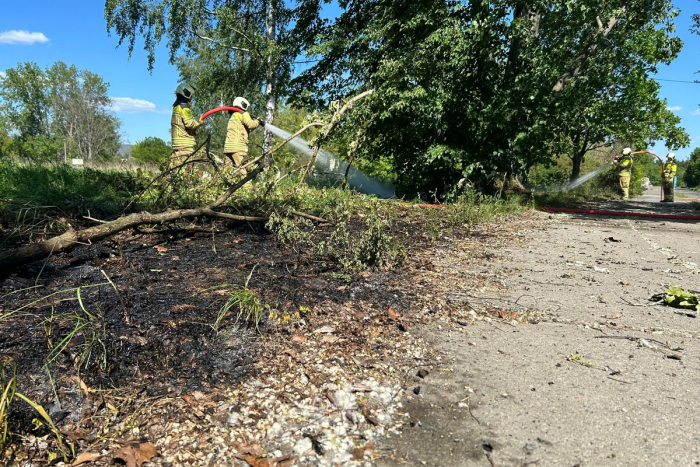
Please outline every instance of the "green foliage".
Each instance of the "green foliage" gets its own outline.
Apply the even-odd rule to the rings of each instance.
[[[668,63],[677,55],[681,42],[672,34],[674,13],[669,0],[635,0],[622,10],[615,4],[598,0],[516,3],[507,1],[469,2],[371,0],[364,2],[339,2],[344,11],[331,26],[322,24],[306,37],[308,54],[319,61],[294,80],[295,99],[315,109],[373,88],[376,93],[362,102],[342,128],[352,140],[360,130],[367,138],[358,154],[364,160],[389,160],[401,195],[452,199],[460,194],[465,179],[482,189],[492,188],[494,179],[523,174],[531,166],[555,156],[623,136],[626,140],[647,142],[659,137],[678,145],[687,144],[687,136],[658,95],[658,85],[647,76],[659,63]]]
[[[215,322],[211,327],[217,333],[220,331],[223,321],[226,316],[232,309],[236,309],[236,314],[235,325],[242,321],[255,326],[255,329],[259,331],[259,325],[263,317],[263,312],[266,307],[262,303],[260,299],[248,286],[251,278],[255,269],[255,265],[247,277],[243,286],[235,284],[226,284],[213,288],[217,290],[229,290],[229,293],[223,305],[220,309]]]
[[[683,176],[683,180],[688,187],[696,187],[700,186],[700,148],[695,148],[691,153],[690,158],[688,162]]]
[[[53,308],[50,316],[42,322],[50,352],[47,358],[46,364],[50,365],[66,351],[72,340],[76,338],[80,343],[74,346],[72,350],[75,356],[73,360],[76,370],[86,369],[92,364],[96,364],[103,372],[107,366],[107,329],[104,315],[101,309],[91,312],[87,310],[81,297],[82,288],[78,287],[75,291],[80,310],[79,311],[55,314]],[[57,336],[54,326],[58,323],[62,324],[69,323],[74,327],[64,336]]]
[[[12,375],[8,375],[5,367],[9,366],[6,361],[0,361],[0,453],[4,453],[11,435],[9,418],[10,414],[10,410],[17,388],[16,363],[13,361],[10,363],[12,367]]]
[[[138,142],[131,147],[131,156],[137,161],[142,163],[160,165],[168,160],[172,152],[171,146],[161,139],[156,137],[146,137],[146,138]]]
[[[405,258],[404,247],[391,236],[391,223],[386,214],[382,215],[376,207],[364,201],[366,211],[357,214],[360,221],[359,225],[350,221],[352,217],[350,206],[341,203],[335,207],[334,212],[329,216],[335,220],[334,230],[329,234],[324,234],[306,219],[296,219],[283,217],[276,213],[272,214],[266,226],[275,236],[281,245],[292,249],[299,255],[310,254],[321,259],[328,256],[338,261],[345,270],[354,272],[372,268],[378,268],[401,263]]]
[[[311,231],[314,225],[307,219],[302,219],[296,222],[289,218],[281,216],[274,211],[270,216],[266,226],[267,229],[273,232],[278,242],[285,247],[290,248],[299,255],[304,249],[313,245]]]
[[[94,216],[110,217],[119,214],[131,199],[144,188],[148,180],[135,173],[109,170],[105,171],[88,168],[78,169],[66,165],[44,166],[36,164],[22,165],[7,161],[0,161],[0,199],[4,200],[0,206],[0,218],[5,225],[19,225],[27,221],[39,221],[48,212],[53,212],[55,216],[60,217],[90,213]]]
[[[10,153],[35,161],[63,161],[75,157],[91,160],[111,158],[119,149],[119,121],[107,108],[110,103],[107,84],[97,75],[87,70],[79,70],[60,61],[42,71],[35,63],[28,62],[6,70],[6,77],[0,81],[0,141],[0,153]],[[11,133],[13,142],[10,146],[6,141]]]

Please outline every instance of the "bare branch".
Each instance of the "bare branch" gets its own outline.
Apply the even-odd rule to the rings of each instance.
[[[220,42],[207,36],[202,35],[195,31],[189,28],[186,28],[188,32],[202,40],[218,45],[230,50],[238,51],[243,52],[250,53],[252,52],[248,49],[227,45]]]

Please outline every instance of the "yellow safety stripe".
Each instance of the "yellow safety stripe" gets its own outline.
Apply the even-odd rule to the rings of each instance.
[[[186,147],[194,147],[195,143],[195,136],[196,130],[201,124],[193,117],[191,109],[188,107],[183,108],[178,105],[173,110],[171,120],[171,130],[172,148]]]
[[[259,126],[259,122],[255,120],[246,112],[237,112],[232,114],[229,120],[226,139],[225,143],[224,152],[228,153],[239,152],[247,152],[248,148],[248,136],[249,132],[255,129]]]

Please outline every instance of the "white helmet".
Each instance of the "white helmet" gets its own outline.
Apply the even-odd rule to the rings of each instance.
[[[234,99],[233,104],[234,107],[237,107],[245,111],[247,111],[249,107],[249,103],[245,98],[241,97],[238,97]]]
[[[626,156],[630,155],[632,153],[632,149],[628,147],[623,149],[622,154]]]
[[[675,153],[668,153],[667,158],[670,160],[674,160],[675,158]]]

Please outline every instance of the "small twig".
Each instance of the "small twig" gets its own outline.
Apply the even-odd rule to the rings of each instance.
[[[632,306],[643,307],[654,306],[657,304],[652,305],[636,304],[632,302],[631,302],[623,297],[618,297],[622,300],[628,304]]]
[[[657,340],[637,337],[631,336],[617,336],[607,335],[603,335],[601,336],[594,336],[594,338],[601,338],[620,339],[624,339],[634,341],[638,341],[641,339],[645,339],[646,341],[655,343],[665,347],[669,347],[668,346],[667,344]]]
[[[106,221],[98,219],[88,216],[83,216],[83,219],[89,220],[100,223],[105,224],[109,222],[107,221]]]
[[[460,402],[464,402],[466,401],[468,411],[471,417],[480,425],[481,425],[481,423],[479,419],[473,414],[471,408],[470,397],[466,397],[466,398],[461,400]]]
[[[322,218],[318,217],[305,213],[297,211],[291,210],[293,211],[288,211],[292,214],[296,216],[306,218],[317,222],[324,223],[328,223],[328,221]]]
[[[608,379],[610,379],[614,381],[626,384],[633,384],[630,382],[614,378],[610,376],[608,376]]]
[[[51,251],[44,262],[40,271],[39,272],[35,281],[35,288],[38,284],[39,279],[49,260],[52,256],[53,252],[55,248],[55,245],[53,245]]]
[[[490,463],[492,467],[498,467],[494,460],[491,452],[485,451],[484,452],[485,454],[487,459]]]

